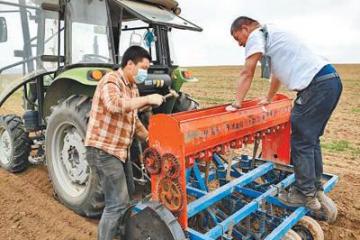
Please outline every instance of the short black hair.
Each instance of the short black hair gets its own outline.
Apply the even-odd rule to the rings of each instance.
[[[147,50],[139,46],[131,46],[124,52],[121,63],[121,67],[124,68],[130,60],[134,62],[134,64],[136,64],[146,58],[150,61],[151,61],[151,57]]]
[[[242,26],[244,25],[259,24],[259,22],[258,21],[248,17],[244,16],[239,16],[241,17],[236,18],[232,24],[231,26],[230,33],[232,34]]]

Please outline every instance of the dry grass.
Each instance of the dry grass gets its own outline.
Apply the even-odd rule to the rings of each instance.
[[[23,95],[22,88],[21,88],[10,97],[0,109],[0,113],[1,115],[6,114],[16,114],[21,116],[23,113],[23,103],[22,99]],[[0,93],[1,99],[5,93],[10,89],[11,89],[13,85],[21,81],[21,76],[19,75],[7,74],[0,74]]]

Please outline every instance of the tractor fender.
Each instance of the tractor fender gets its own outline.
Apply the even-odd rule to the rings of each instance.
[[[92,80],[89,76],[89,72],[93,70],[99,70],[105,73],[113,70],[111,68],[99,67],[78,67],[67,70],[60,73],[51,83],[47,88],[43,108],[44,113],[43,115],[44,119],[51,114],[50,109],[52,106],[57,105],[59,101],[67,99],[70,95],[83,95],[87,96],[92,97],[95,91],[98,81]]]
[[[86,85],[74,79],[65,78],[61,78],[52,83],[48,88],[44,99],[43,110],[43,117],[44,119],[51,114],[51,107],[56,105],[61,101],[66,99],[72,95],[82,95],[92,97],[96,89],[96,85]]]
[[[0,94],[0,108],[7,100],[10,97],[18,90],[28,83],[36,81],[36,79],[40,77],[41,78],[47,75],[49,75],[55,73],[54,71],[48,72],[38,71],[40,72],[35,72],[30,74],[11,83],[7,86],[5,90],[3,90]]]

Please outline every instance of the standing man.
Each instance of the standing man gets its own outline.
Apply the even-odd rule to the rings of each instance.
[[[94,94],[85,143],[88,149],[88,154],[89,164],[95,168],[99,177],[104,194],[105,200],[105,207],[98,228],[98,240],[112,240],[117,231],[118,223],[119,219],[123,216],[130,202],[124,170],[124,164],[127,159],[129,148],[135,135],[146,142],[148,136],[148,132],[138,118],[138,109],[147,105],[160,106],[163,102],[163,97],[158,94],[154,94],[143,97],[140,97],[135,81],[143,81],[147,76],[147,70],[150,65],[151,58],[148,52],[144,49],[138,46],[132,46],[124,53],[120,69],[106,74],[99,83]]]
[[[234,21],[231,27],[231,34],[241,47],[245,47],[246,62],[240,74],[240,78],[237,89],[237,94],[235,103],[226,109],[233,111],[240,107],[251,85],[256,67],[259,61],[266,66],[270,66],[271,82],[267,96],[260,104],[269,104],[282,83],[289,89],[298,92],[291,114],[291,159],[294,166],[296,182],[287,194],[279,194],[279,199],[284,203],[292,207],[304,206],[315,211],[321,208],[321,203],[328,197],[324,194],[321,182],[321,176],[323,172],[323,165],[319,138],[323,135],[324,129],[331,115],[337,104],[342,91],[341,81],[334,67],[321,57],[312,52],[293,35],[272,25],[260,25],[258,21],[242,15]]]

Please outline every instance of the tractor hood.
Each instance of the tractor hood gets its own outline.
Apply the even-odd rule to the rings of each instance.
[[[135,1],[127,0],[113,0],[118,4],[128,11],[130,13],[145,22],[150,24],[165,25],[180,29],[183,29],[195,31],[202,31],[202,28],[180,17],[175,14],[170,9],[160,5],[149,4],[144,2]]]

